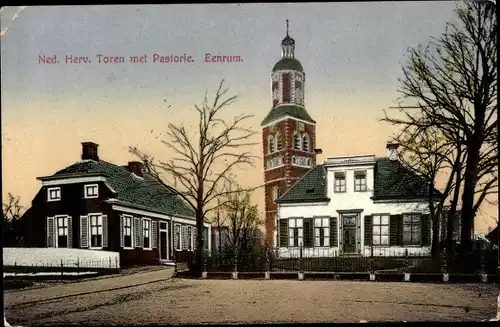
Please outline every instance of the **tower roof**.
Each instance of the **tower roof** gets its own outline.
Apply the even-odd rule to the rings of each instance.
[[[286,30],[286,34],[285,38],[281,41],[282,54],[282,58],[277,62],[273,68],[273,72],[280,70],[295,70],[303,72],[303,68],[300,62],[294,57],[295,45],[295,40],[289,36],[289,22],[290,21],[286,20],[287,27]]]
[[[301,106],[290,104],[280,105],[272,109],[264,119],[260,125],[265,125],[277,119],[287,116],[303,120],[308,122],[315,123],[315,122],[311,117],[305,108]]]
[[[296,70],[302,72],[303,72],[303,68],[301,64],[297,59],[284,57],[275,64],[273,68],[273,73],[274,71],[283,70]]]

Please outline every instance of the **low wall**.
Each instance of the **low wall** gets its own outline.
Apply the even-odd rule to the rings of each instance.
[[[3,248],[3,266],[46,266],[69,267],[92,268],[120,268],[120,257],[118,252],[82,249],[64,248]]]

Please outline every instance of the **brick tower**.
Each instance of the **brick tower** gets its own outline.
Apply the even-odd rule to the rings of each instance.
[[[286,191],[297,179],[301,177],[316,164],[315,135],[315,122],[308,113],[304,105],[305,75],[301,63],[294,57],[295,47],[295,41],[289,36],[287,19],[287,35],[281,42],[282,58],[274,65],[271,75],[272,107],[262,123],[265,193],[265,213],[266,241],[276,247],[277,206],[274,201]]]

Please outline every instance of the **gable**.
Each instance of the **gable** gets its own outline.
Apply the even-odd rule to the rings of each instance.
[[[327,194],[327,184],[326,173],[323,165],[318,165],[310,169],[302,178],[301,178],[286,192],[275,202],[280,203],[321,202],[329,201]]]

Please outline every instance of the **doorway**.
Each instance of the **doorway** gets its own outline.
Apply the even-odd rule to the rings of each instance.
[[[342,236],[343,240],[342,245],[343,243],[343,254],[353,254],[357,252],[357,214],[344,214],[342,217],[342,222],[343,232]]]
[[[160,222],[159,236],[160,240],[159,245],[160,259],[163,260],[168,260],[168,253],[169,249],[168,244],[168,230],[167,223],[165,222]]]

